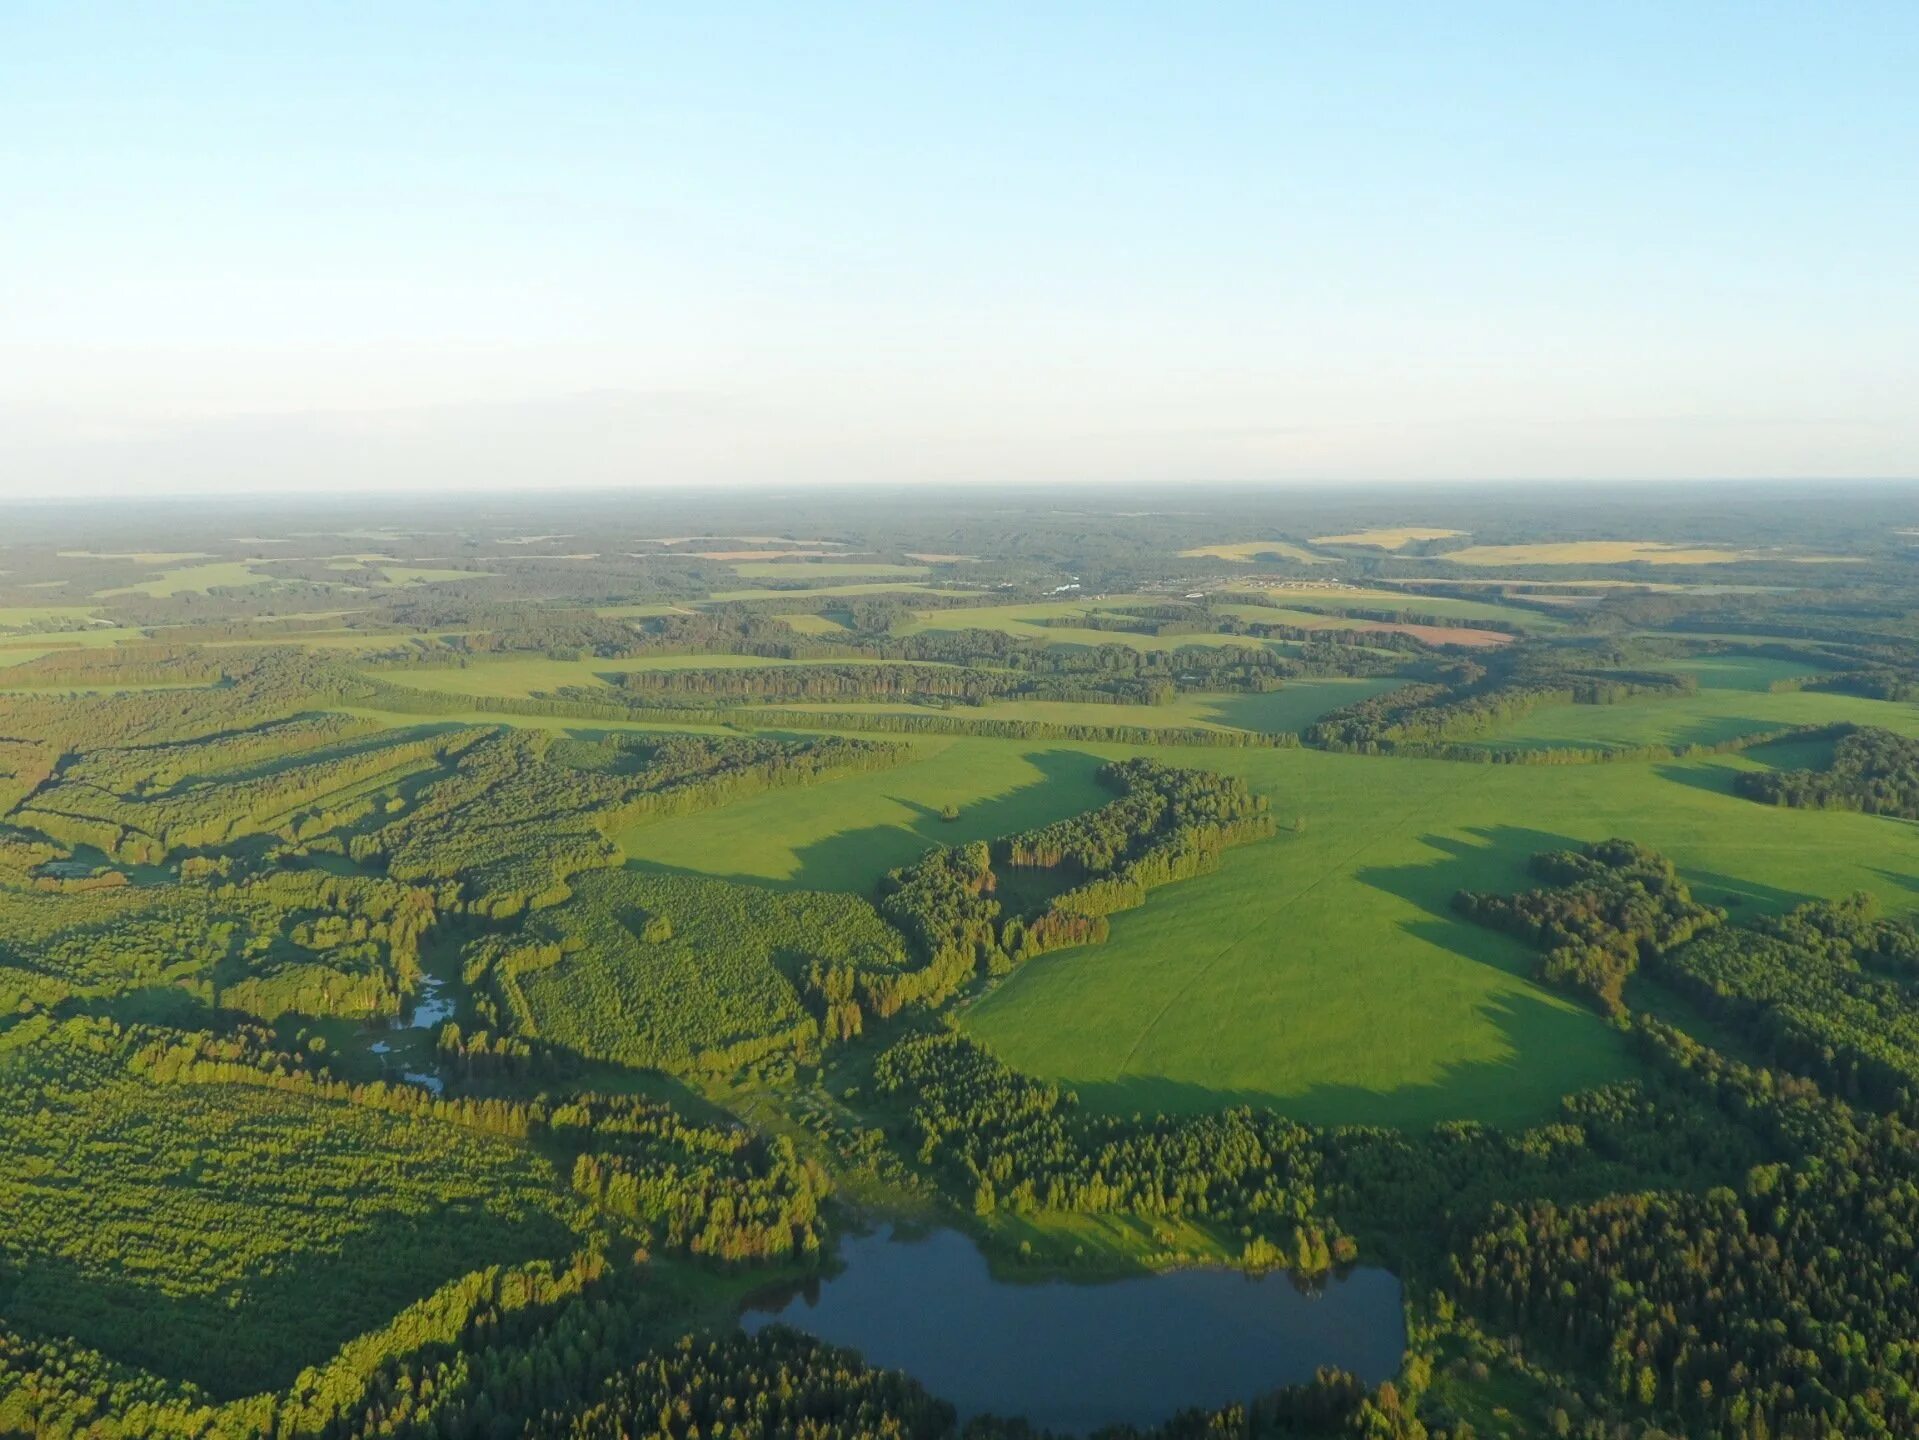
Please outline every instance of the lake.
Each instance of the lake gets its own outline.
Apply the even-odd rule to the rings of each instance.
[[[1024,1417],[1040,1428],[1082,1433],[1111,1423],[1155,1424],[1184,1408],[1241,1402],[1281,1385],[1310,1380],[1319,1366],[1343,1367],[1371,1385],[1396,1373],[1406,1346],[1400,1281],[1384,1269],[1357,1268],[1308,1293],[1284,1275],[1253,1277],[1223,1269],[1190,1269],[1097,1283],[997,1280],[976,1244],[958,1231],[942,1229],[909,1237],[889,1232],[842,1238],[839,1273],[752,1303],[740,1322],[751,1333],[776,1322],[858,1351],[874,1366],[903,1370],[957,1408],[962,1420],[984,1413]]]

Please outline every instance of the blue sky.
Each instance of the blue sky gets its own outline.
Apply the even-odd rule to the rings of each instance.
[[[0,2],[0,492],[679,482],[1228,480],[1919,475],[1919,4],[1397,5],[84,4]]]

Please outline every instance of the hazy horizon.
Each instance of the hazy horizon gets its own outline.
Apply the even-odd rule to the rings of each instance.
[[[1919,474],[1919,200],[1901,180],[1919,146],[1919,9],[1897,4],[1724,6],[1557,13],[1499,4],[1462,16],[1394,3],[1332,11],[1243,6],[924,10],[571,6],[538,14],[359,4],[317,9],[23,4],[0,14],[0,183],[23,203],[0,229],[0,498],[865,485],[1903,480]]]

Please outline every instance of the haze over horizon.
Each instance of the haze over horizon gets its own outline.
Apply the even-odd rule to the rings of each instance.
[[[640,485],[1900,477],[1919,473],[1919,205],[1910,174],[1919,146],[1919,10],[1908,4],[1635,7],[1552,14],[1533,6],[1284,8],[1245,5],[926,9],[568,5],[544,14],[412,4],[281,7],[21,3],[0,13],[0,187],[17,202],[0,230],[0,497]]]

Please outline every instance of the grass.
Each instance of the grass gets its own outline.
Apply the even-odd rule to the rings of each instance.
[[[0,635],[0,643],[10,648],[15,643],[50,649],[83,648],[109,648],[118,644],[145,641],[149,636],[137,628],[100,625],[79,629],[54,632],[36,632],[17,635]]]
[[[439,582],[487,578],[495,572],[490,572],[381,563],[376,566],[389,585],[406,586]]]
[[[99,552],[88,550],[61,550],[56,553],[62,558],[129,560],[143,565],[156,566],[176,565],[189,560],[208,558],[208,552],[199,551],[185,552],[139,551],[117,552]]]
[[[1480,646],[1508,643],[1512,637],[1503,631],[1423,624],[1418,621],[1402,622],[1375,621],[1328,614],[1311,610],[1277,607],[1235,606],[1236,610],[1247,612],[1247,618],[1270,624],[1293,625],[1304,629],[1389,631],[1414,635],[1428,643]]]
[[[1078,725],[1254,730],[1268,733],[1299,730],[1328,711],[1404,682],[1391,679],[1322,678],[1288,681],[1281,690],[1258,694],[1183,694],[1162,705],[1138,705],[1038,700],[1010,701],[978,706],[955,707],[953,713],[963,718],[1033,721]],[[850,716],[881,713],[927,714],[928,708],[908,702],[843,703],[819,702],[779,707]]]
[[[1560,629],[1563,622],[1527,609],[1480,600],[1428,596],[1381,588],[1289,588],[1264,592],[1282,606],[1308,610],[1352,608],[1405,611],[1418,615],[1466,621],[1498,621],[1539,629]],[[1255,620],[1273,612],[1262,606],[1218,604],[1214,607]]]
[[[1450,562],[1469,565],[1603,565],[1633,563],[1703,565],[1782,557],[1758,551],[1703,545],[1689,545],[1647,541],[1608,540],[1508,545],[1476,545],[1447,553],[1443,558]]]
[[[1523,888],[1525,859],[1536,850],[1624,834],[1669,852],[1709,900],[1737,894],[1750,909],[1777,909],[1807,898],[1871,888],[1895,908],[1909,908],[1919,863],[1919,829],[1871,816],[1763,808],[1731,795],[1724,761],[1561,768],[1491,767],[1301,751],[1185,752],[1165,758],[1235,771],[1272,798],[1283,826],[1303,819],[1304,830],[1230,853],[1220,871],[1160,892],[1141,910],[1116,918],[1108,945],[1042,956],[971,1008],[964,1022],[1015,1066],[1070,1083],[1089,1104],[1122,1112],[1266,1102],[1309,1121],[1421,1124],[1457,1117],[1516,1124],[1549,1117],[1557,1096],[1631,1071],[1616,1035],[1594,1016],[1529,982],[1532,955],[1514,941],[1455,919],[1448,904],[1457,888]]]
[[[1274,540],[1213,544],[1195,547],[1178,552],[1181,558],[1215,558],[1244,563],[1251,563],[1262,557],[1280,558],[1308,564],[1320,564],[1331,563],[1329,557],[1317,555],[1292,542]]]
[[[978,629],[998,631],[1019,638],[1085,646],[1128,645],[1141,650],[1170,650],[1186,645],[1242,645],[1259,647],[1263,642],[1247,637],[1200,634],[1157,636],[1131,631],[1111,631],[1036,623],[1045,620],[1073,620],[1103,611],[1150,603],[1137,597],[1109,597],[916,612],[913,618],[895,627],[895,634],[908,635],[927,631]]]
[[[0,629],[23,627],[53,621],[70,621],[85,622],[99,612],[97,606],[0,606]]]
[[[1063,745],[967,739],[914,740],[915,761],[906,766],[756,796],[712,811],[637,825],[614,838],[633,860],[644,865],[793,888],[870,892],[887,870],[917,858],[931,846],[990,838],[1088,810],[1113,797],[1094,780],[1098,757]],[[941,808],[950,803],[961,810],[957,822],[940,820]]]
[[[1618,834],[1670,853],[1704,898],[1752,913],[1867,888],[1899,912],[1919,899],[1919,827],[1864,815],[1755,806],[1730,791],[1740,768],[1818,763],[1817,746],[1769,746],[1748,754],[1684,761],[1562,767],[1490,766],[1309,751],[1123,747],[918,737],[910,763],[635,827],[616,838],[640,866],[784,887],[870,892],[881,874],[933,845],[996,836],[1091,808],[1108,798],[1092,777],[1102,758],[1138,753],[1239,773],[1272,800],[1282,834],[1232,852],[1219,872],[1158,891],[1145,908],[1116,917],[1109,944],[1042,956],[971,1007],[963,1021],[1016,1066],[1071,1084],[1088,1104],[1121,1112],[1260,1102],[1312,1121],[1425,1125],[1453,1117],[1519,1124],[1549,1118],[1562,1093],[1633,1073],[1618,1036],[1588,1011],[1530,982],[1533,955],[1513,940],[1456,919],[1448,902],[1458,888],[1521,889],[1534,851]],[[1718,657],[1693,663],[1706,684],[1700,696],[1655,705],[1785,706],[1836,701],[1862,714],[1919,715],[1911,707],[1763,689],[1780,672],[1768,663]],[[1265,696],[1203,697],[1223,722],[1281,727],[1334,697],[1328,682]],[[1566,707],[1584,725],[1609,724],[1636,707]],[[961,810],[956,823],[937,818],[948,802]]]
[[[731,567],[738,576],[750,579],[806,579],[817,577],[840,579],[889,576],[910,577],[923,576],[929,572],[926,565],[903,565],[878,562],[861,562],[767,561],[738,563]]]
[[[167,568],[159,575],[135,584],[96,592],[101,597],[134,594],[163,598],[186,593],[206,593],[216,588],[231,588],[272,583],[272,577],[259,573],[250,561],[216,561],[208,563]]]
[[[1618,748],[1715,744],[1757,732],[1790,726],[1850,723],[1879,726],[1905,735],[1919,735],[1919,706],[1844,695],[1810,692],[1768,692],[1771,681],[1808,673],[1809,667],[1753,657],[1711,657],[1669,667],[1697,676],[1701,687],[1695,695],[1643,698],[1606,706],[1562,705],[1535,711],[1493,734],[1468,742],[1486,748],[1549,748],[1575,746]],[[1721,764],[1736,764],[1734,757],[1722,757]]]
[[[712,592],[707,598],[708,603],[774,599],[790,599],[797,595],[809,597],[826,596],[845,596],[932,591],[935,587],[909,582],[869,582],[831,585],[812,585],[791,589],[742,589]],[[794,573],[799,567],[783,567],[779,578],[805,580],[809,575]],[[821,567],[808,567],[811,574],[821,573]]]
[[[1386,550],[1398,550],[1415,541],[1452,538],[1467,533],[1456,529],[1408,526],[1371,528],[1349,533],[1314,538],[1314,544],[1375,548]]]
[[[476,661],[466,666],[441,669],[369,671],[387,683],[438,693],[503,698],[523,698],[565,686],[604,685],[606,676],[635,671],[759,668],[818,663],[747,655],[718,654],[710,655],[669,655],[599,659],[557,660],[541,656],[517,656]],[[880,664],[886,661],[857,659],[832,661],[836,664]],[[714,705],[733,703],[722,697],[711,697]]]

